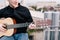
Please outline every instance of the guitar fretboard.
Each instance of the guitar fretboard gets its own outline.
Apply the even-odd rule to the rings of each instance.
[[[17,28],[24,27],[30,26],[28,25],[32,23],[19,23],[21,24],[17,24],[7,25],[7,29]]]

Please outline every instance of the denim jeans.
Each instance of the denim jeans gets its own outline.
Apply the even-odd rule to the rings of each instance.
[[[0,39],[1,40],[28,40],[28,33],[21,33],[19,34],[15,34],[12,36],[4,36],[1,38]]]

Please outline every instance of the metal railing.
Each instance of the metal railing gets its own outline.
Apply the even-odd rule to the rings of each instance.
[[[46,19],[51,19],[51,21],[52,21],[50,26],[47,27],[44,31],[44,40],[60,40],[60,12],[50,12],[52,13],[47,12],[46,14],[45,12],[45,19],[48,18]]]

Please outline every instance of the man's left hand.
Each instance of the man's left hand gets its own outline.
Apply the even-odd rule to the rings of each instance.
[[[31,23],[29,26],[29,29],[35,29],[36,27],[36,25]]]

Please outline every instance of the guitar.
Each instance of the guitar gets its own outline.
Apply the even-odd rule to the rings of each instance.
[[[30,26],[28,25],[32,22],[28,23],[26,23],[14,24],[14,22],[12,18],[6,18],[4,19],[0,19],[0,24],[6,24],[6,27],[7,31],[3,33],[4,32],[0,32],[0,37],[5,36],[12,36],[14,33],[15,28],[25,27]]]

